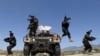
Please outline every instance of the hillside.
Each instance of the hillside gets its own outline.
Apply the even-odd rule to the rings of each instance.
[[[79,47],[73,46],[69,47],[67,47],[61,50],[64,51],[79,51],[84,49],[84,47],[82,46]],[[93,49],[100,49],[100,44],[96,45],[92,44]]]

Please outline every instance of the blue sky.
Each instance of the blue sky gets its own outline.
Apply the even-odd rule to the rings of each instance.
[[[13,31],[15,36],[16,36],[17,42],[17,46],[13,49],[19,50],[21,49],[22,51],[24,43],[23,42],[23,37],[28,33],[27,29],[29,22],[26,20],[30,17],[28,17],[31,13],[31,15],[35,15],[38,19],[39,21],[39,25],[48,25],[52,26],[52,30],[51,31],[58,33],[60,35],[62,35],[61,23],[65,15],[71,18],[71,22],[70,25],[69,30],[71,33],[72,39],[75,41],[72,43],[71,44],[68,40],[67,36],[63,38],[60,44],[61,44],[61,48],[63,48],[71,46],[81,46],[82,44],[82,40],[86,31],[92,29],[93,31],[91,35],[96,37],[98,39],[95,41],[91,43],[95,44],[99,44],[100,42],[100,30],[99,32],[100,26],[100,0],[0,0],[0,49],[6,49],[6,48],[8,45],[8,43],[6,43],[2,40],[5,38],[9,36],[9,30],[12,30]]]

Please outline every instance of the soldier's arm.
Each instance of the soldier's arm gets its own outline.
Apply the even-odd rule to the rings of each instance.
[[[4,39],[5,42],[9,42],[9,37],[8,37]]]
[[[37,25],[38,25],[38,19],[36,18],[34,23]]]
[[[36,17],[35,22],[38,23],[38,19]]]

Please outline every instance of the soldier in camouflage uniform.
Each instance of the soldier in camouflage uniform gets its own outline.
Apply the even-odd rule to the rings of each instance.
[[[13,33],[11,32],[13,31],[8,31],[10,32],[9,36],[10,34],[10,37],[4,39],[4,41],[9,43],[9,46],[7,48],[8,55],[12,55],[13,53],[11,49],[15,47],[16,45],[16,39]]]
[[[63,21],[62,22],[62,30],[63,34],[62,37],[66,36],[67,35],[69,39],[70,42],[74,41],[71,39],[71,35],[68,29],[69,27],[69,22],[70,18],[68,18],[65,16]]]
[[[31,36],[35,36],[36,35],[36,31],[38,26],[38,20],[35,16],[31,16],[30,14],[30,18],[32,19],[27,19],[31,22],[30,23],[28,27],[29,31],[30,29],[29,34]]]
[[[88,42],[91,41],[95,40],[95,37],[90,36],[90,35],[92,31],[93,30],[88,30],[90,31],[87,31],[83,39],[83,43],[84,47],[85,47],[83,52],[85,53],[87,50],[90,54],[92,50],[92,47],[90,43]]]

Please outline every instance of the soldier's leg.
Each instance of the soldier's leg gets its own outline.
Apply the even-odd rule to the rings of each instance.
[[[71,36],[69,30],[67,30],[67,34],[69,39],[71,39]]]
[[[8,55],[11,54],[11,51],[8,45],[7,49]]]
[[[87,43],[84,43],[84,51],[87,51],[88,49],[88,47]]]
[[[89,53],[92,52],[92,45],[91,47],[90,42],[88,48],[89,50],[88,51]]]
[[[67,33],[65,34],[67,34],[70,41],[71,42],[73,42],[72,38],[71,40],[71,35],[68,29],[67,28]]]
[[[34,30],[34,37],[36,34],[36,27]]]
[[[7,47],[7,50],[8,54],[13,54],[11,50],[12,46],[11,45]]]
[[[29,34],[29,36],[32,36],[32,29],[30,29]]]
[[[33,32],[35,37],[36,34],[37,28],[37,27],[38,26],[34,27]]]
[[[67,32],[65,28],[64,28],[62,28],[62,33],[63,31],[62,37],[68,35],[66,34]]]
[[[88,49],[88,46],[86,41],[83,41],[84,50],[83,53],[85,54]]]
[[[14,53],[10,50],[13,48],[13,45],[9,45],[7,48],[7,49],[8,54],[12,54]]]

